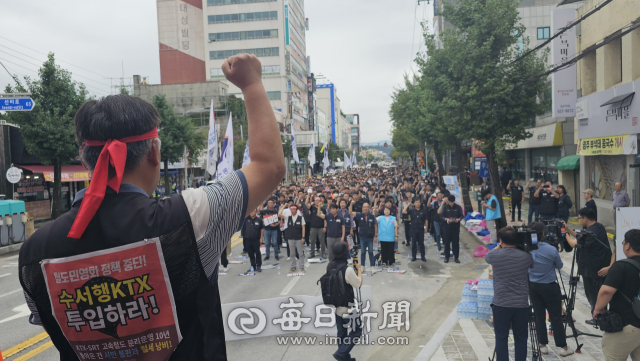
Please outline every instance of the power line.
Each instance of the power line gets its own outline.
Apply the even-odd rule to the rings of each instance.
[[[27,63],[38,66],[40,67],[42,64],[35,64],[21,58],[5,51],[0,50],[0,53],[3,53],[9,55]],[[74,75],[102,85],[109,87],[109,85],[105,84],[84,76],[76,73],[71,73]],[[37,61],[39,61],[42,63],[42,61],[38,59],[22,53],[20,53],[10,48],[9,49],[11,50],[28,57]]]
[[[11,74],[4,64],[1,62],[0,61],[0,65],[2,65],[2,66],[14,81],[19,85],[20,85],[20,84],[16,77],[12,74]]]
[[[591,10],[569,26],[563,28],[558,32],[548,39],[541,44],[530,50],[513,61],[512,64],[522,59],[532,53],[544,47],[554,39],[561,35],[581,22],[611,2],[613,0],[605,0],[605,1],[596,6]]]
[[[0,38],[4,39],[8,41],[23,47],[33,51],[44,55],[49,55],[47,54],[28,47],[24,45],[11,40],[2,36],[0,36]],[[58,61],[62,62],[83,70],[94,74],[102,77],[106,77],[106,76],[83,68],[81,67],[65,61],[58,59]]]

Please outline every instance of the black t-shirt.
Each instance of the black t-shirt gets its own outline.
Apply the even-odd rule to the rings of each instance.
[[[424,229],[424,227],[425,221],[429,219],[428,217],[428,213],[424,207],[421,207],[419,211],[414,208],[412,209],[408,209],[407,212],[410,215],[411,219],[411,229]]]
[[[524,189],[521,185],[515,186],[517,185],[513,184],[510,187],[512,201],[516,202],[520,202],[523,198],[523,193]]]
[[[544,189],[539,192],[540,204],[539,214],[546,214],[557,215],[558,211],[558,198],[555,197],[553,193],[552,193],[546,189]]]
[[[592,263],[590,266],[591,270],[597,273],[600,269],[609,266],[611,259],[611,251],[609,247],[609,242],[607,232],[605,228],[602,224],[596,222],[596,223],[586,228],[586,230],[594,233],[599,242],[594,240],[591,241],[587,240],[587,244],[584,250],[588,253]]]
[[[530,194],[529,197],[529,204],[532,205],[540,205],[540,199],[539,197],[535,197],[535,193],[537,189],[535,186],[530,186],[529,189]]]
[[[613,296],[609,304],[611,311],[620,315],[625,325],[631,325],[640,328],[640,319],[634,313],[629,302],[621,295],[624,294],[631,300],[637,297],[640,286],[640,271],[630,263],[617,261],[613,264],[609,270],[603,284],[617,289],[617,291]],[[640,256],[630,257],[635,261],[640,262]]]
[[[587,201],[585,205],[585,208],[590,208],[594,210],[596,215],[596,221],[597,219],[597,207],[595,202],[592,198],[591,200]]]

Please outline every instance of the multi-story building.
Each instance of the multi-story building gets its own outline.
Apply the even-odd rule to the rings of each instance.
[[[640,131],[640,102],[634,99],[635,90],[640,88],[640,31],[637,27],[637,20],[640,16],[640,10],[632,0],[618,0],[610,3],[584,20],[577,29],[577,52],[586,54],[577,64],[577,88],[578,96],[576,108],[575,137],[580,158],[579,182],[581,190],[592,189],[595,193],[594,199],[598,209],[598,221],[606,225],[613,225],[614,213],[612,198],[615,183],[619,181],[630,196],[632,208],[640,206],[640,165],[637,159],[637,135]],[[581,17],[597,5],[598,1],[588,0],[577,11],[577,16]],[[584,200],[579,198],[580,206],[584,206]]]
[[[356,150],[360,150],[361,141],[360,140],[360,121],[359,114],[348,114],[346,118],[351,125],[351,148],[355,148]]]
[[[273,109],[283,123],[282,130],[291,123],[296,130],[308,130],[307,62],[305,37],[306,25],[303,0],[157,0],[160,49],[161,84],[192,83],[211,81],[221,81],[228,84],[230,94],[242,95],[240,89],[225,80],[221,69],[224,61],[231,56],[242,53],[256,54],[262,64],[263,82]]]
[[[326,117],[328,140],[332,143],[342,147],[341,136],[341,126],[340,119],[341,115],[340,106],[340,100],[337,94],[337,87],[332,83],[326,83],[316,85],[317,91],[317,108],[323,112]]]

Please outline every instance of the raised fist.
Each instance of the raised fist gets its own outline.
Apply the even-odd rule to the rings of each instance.
[[[227,80],[228,80],[242,90],[252,84],[261,82],[261,73],[262,69],[260,61],[255,55],[249,54],[238,54],[229,58],[223,63],[222,68],[224,74]]]

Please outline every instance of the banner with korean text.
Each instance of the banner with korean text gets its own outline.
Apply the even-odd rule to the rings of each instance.
[[[69,343],[81,360],[119,358],[131,360],[168,360],[182,338],[179,328],[174,299],[159,240],[155,238],[115,248],[64,258],[44,260],[41,265],[55,318]]]
[[[632,134],[630,135],[621,135],[593,138],[579,139],[578,141],[577,154],[586,156],[593,155],[626,155],[637,154],[637,134]]]

